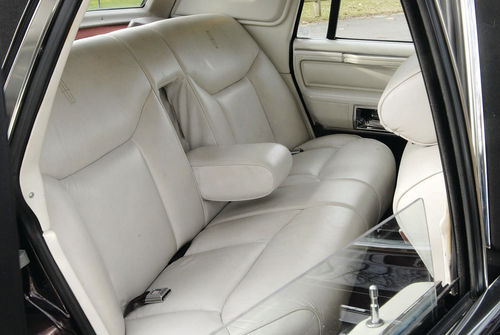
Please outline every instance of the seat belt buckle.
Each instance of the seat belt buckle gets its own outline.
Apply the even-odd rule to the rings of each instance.
[[[161,303],[170,292],[171,290],[168,288],[157,288],[159,289],[154,289],[148,292],[144,300],[145,305],[146,304],[150,304]]]
[[[292,150],[291,149],[291,154],[294,155],[298,154],[302,152],[303,152],[305,151],[301,148],[296,148]]]

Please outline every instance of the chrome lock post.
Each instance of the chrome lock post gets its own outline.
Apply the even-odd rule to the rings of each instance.
[[[369,294],[371,302],[370,307],[370,318],[366,323],[367,327],[372,328],[376,328],[381,326],[385,323],[384,322],[380,317],[379,313],[378,294],[378,289],[376,285],[371,285],[369,288]]]

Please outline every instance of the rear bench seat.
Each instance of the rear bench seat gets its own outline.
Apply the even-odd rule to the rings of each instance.
[[[206,14],[165,20],[137,28],[132,32],[124,29],[112,35],[123,41],[142,67],[154,88],[168,110],[186,151],[205,146],[264,142],[281,143],[289,149],[303,151],[294,155],[291,172],[280,188],[268,198],[244,203],[233,203],[229,207],[235,206],[238,213],[252,213],[258,208],[295,208],[309,202],[337,202],[355,208],[373,224],[391,204],[394,187],[395,169],[394,159],[389,149],[380,142],[355,135],[339,134],[310,139],[304,119],[290,91],[273,65],[253,39],[239,23],[229,16]]]
[[[377,222],[391,200],[395,173],[394,160],[389,150],[379,142],[346,135],[330,136],[309,141],[305,125],[289,91],[270,62],[241,26],[227,16],[201,16],[174,19],[76,42],[67,63],[49,122],[40,161],[50,222],[43,235],[58,240],[63,257],[56,260],[97,334],[205,334],[216,330],[343,246]],[[201,193],[193,168],[207,146],[241,144],[245,146],[256,142],[278,142],[289,148],[300,147],[305,151],[295,156],[291,175],[287,177],[289,153],[280,145],[266,144],[281,175],[274,180],[280,187],[269,195],[248,201],[217,201]],[[303,292],[257,319],[248,319],[226,334],[248,333],[259,328],[259,334],[276,333],[276,321],[282,334],[303,334],[306,328],[312,334],[337,329],[338,309],[344,298],[318,287],[315,292]],[[164,302],[139,308],[124,318],[124,308],[129,301],[149,288],[169,287],[172,291]],[[185,255],[168,266],[169,261],[188,241],[192,241]]]

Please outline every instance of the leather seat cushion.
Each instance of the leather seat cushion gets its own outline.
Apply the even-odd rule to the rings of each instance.
[[[353,183],[362,183],[376,195],[380,213],[377,215],[381,215],[390,205],[394,188],[394,178],[396,171],[394,156],[387,146],[378,141],[361,137],[356,135],[339,134],[315,138],[299,146],[304,152],[294,155],[292,169],[288,177],[281,186],[298,185],[309,182],[317,182],[337,180],[351,181]]]
[[[175,262],[159,275],[150,288],[168,287],[173,290],[162,304],[144,306],[130,314],[126,319],[127,333],[132,334],[140,333],[159,334],[166,330],[159,325],[168,325],[168,329],[174,329],[180,334],[191,334],[198,326],[193,324],[204,323],[204,333],[216,330],[237,317],[288,283],[344,246],[368,228],[354,211],[341,206],[322,206],[301,210],[291,210],[250,216],[218,223],[212,223],[196,237],[185,256]],[[320,322],[329,322],[325,317],[335,319],[339,318],[333,312],[342,301],[340,296],[324,304],[311,300],[314,295],[310,292],[304,296],[304,292],[281,304],[281,308],[269,310],[261,319],[252,320],[252,324],[246,326],[245,333],[277,320],[286,315],[306,309],[312,310]],[[154,318],[161,314],[162,320]],[[173,323],[163,321],[172,319]]]

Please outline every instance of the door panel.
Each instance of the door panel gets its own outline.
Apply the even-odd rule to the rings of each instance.
[[[355,106],[376,108],[379,99],[387,83],[396,69],[414,50],[412,43],[337,39],[331,40],[295,39],[293,47],[294,51],[293,64],[297,83],[302,93],[306,105],[313,119],[325,128],[350,130],[354,130],[354,112]]]

